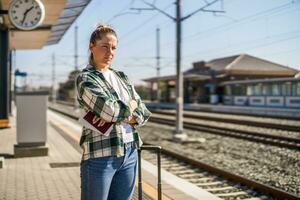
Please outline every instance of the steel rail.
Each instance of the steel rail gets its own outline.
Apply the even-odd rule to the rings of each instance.
[[[286,137],[260,133],[242,130],[239,130],[228,128],[223,127],[221,128],[213,126],[193,123],[189,122],[184,122],[183,127],[192,130],[202,131],[214,134],[232,137],[241,139],[245,139],[251,141],[258,142],[271,145],[282,147],[299,150],[300,148],[300,140],[296,138]],[[149,121],[153,122],[158,123],[164,122],[164,124],[173,126],[175,124],[175,120],[166,119],[161,117],[162,118],[154,117],[152,116]],[[53,107],[49,106],[49,108],[53,110],[77,120],[79,118],[78,117],[71,113],[66,113],[57,109]]]
[[[223,118],[216,116],[202,116],[195,114],[184,114],[184,117],[187,118],[200,119],[214,121],[219,122],[230,123],[234,123],[244,125],[254,126],[258,127],[269,128],[278,129],[288,131],[292,131],[299,132],[300,134],[300,124],[299,122],[299,126],[294,126],[286,124],[283,125],[281,124],[272,123],[260,121],[255,121],[240,119],[235,119]],[[168,115],[172,116],[176,114],[175,113],[163,111],[161,110],[150,110],[152,113]],[[230,115],[234,115],[236,114],[232,114]]]
[[[229,128],[221,127],[223,128],[208,125],[192,123],[190,122],[184,122],[183,126],[188,129],[207,132],[209,133],[226,136],[258,142],[272,145],[276,146],[289,148],[294,149],[300,149],[300,146],[299,139],[287,137],[260,133],[242,130],[238,130]],[[173,126],[175,124],[175,120],[172,120],[161,117],[151,117],[149,121],[153,122],[158,123],[164,122],[164,124]]]

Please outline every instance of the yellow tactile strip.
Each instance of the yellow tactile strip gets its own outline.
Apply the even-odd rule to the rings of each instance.
[[[0,128],[10,128],[11,127],[8,119],[0,119]]]

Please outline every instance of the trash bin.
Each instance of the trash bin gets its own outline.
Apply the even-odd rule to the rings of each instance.
[[[16,94],[17,117],[16,119],[17,139],[17,143],[14,147],[15,152],[15,157],[40,156],[48,156],[48,147],[46,147],[47,135],[47,104],[49,92],[47,91],[32,91],[30,92],[20,92]]]

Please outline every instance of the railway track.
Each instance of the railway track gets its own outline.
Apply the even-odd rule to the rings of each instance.
[[[270,199],[300,199],[300,197],[295,196],[295,195],[273,187],[260,183],[218,168],[212,166],[194,159],[193,159],[164,148],[162,150],[161,160],[162,168],[169,172],[194,184],[206,190],[223,199],[228,200],[245,199],[249,200]],[[143,152],[142,157],[146,160],[156,165],[156,155],[147,152]],[[72,113],[56,109],[56,111],[74,119],[78,119]],[[68,141],[72,140],[71,137]]]
[[[230,123],[244,125],[266,128],[268,128],[277,129],[287,131],[295,131],[300,133],[300,122],[298,122],[298,125],[292,125],[285,123],[280,123],[282,124],[268,122],[262,118],[263,121],[253,120],[252,122],[251,118],[253,119],[254,117],[249,117],[249,119],[243,119],[243,117],[236,119],[238,118],[230,118],[230,116],[236,115],[234,114],[223,114],[217,113],[219,114],[213,113],[209,113],[209,115],[206,113],[202,114],[204,113],[200,111],[194,113],[190,112],[186,112],[183,114],[184,118],[189,118],[219,122],[226,123]],[[151,109],[152,113],[165,115],[174,116],[176,111],[172,110],[165,110]],[[278,119],[274,119],[277,120],[278,122]]]
[[[209,125],[208,121],[212,120],[220,123],[222,118],[215,117],[211,117],[205,121],[201,116],[191,115],[185,115],[183,127],[188,129],[205,132],[213,134],[222,135],[262,143],[281,147],[293,149],[300,150],[300,139],[292,137],[276,135],[263,133],[256,131],[252,131],[222,126]],[[163,123],[167,125],[174,126],[175,124],[175,118],[174,113],[170,112],[162,111],[158,111],[152,110],[153,114],[149,121],[157,123]],[[227,123],[232,122],[230,123],[236,124],[240,121],[243,121],[242,124],[248,123],[245,120],[227,119]],[[253,127],[257,127],[261,126],[264,122],[255,123],[250,121]],[[70,103],[63,103],[61,105],[70,106]],[[54,107],[49,107],[55,110],[59,112],[59,109],[55,109]],[[71,112],[68,116],[75,117]],[[271,126],[270,122],[269,124],[265,126]],[[282,130],[284,126],[282,124],[281,128]],[[300,136],[300,130],[298,130],[299,134]],[[295,127],[291,128],[294,130]],[[224,123],[224,121],[221,122]]]
[[[250,200],[269,199],[300,199],[300,198],[294,195],[281,190],[246,178],[207,164],[191,158],[185,156],[172,151],[162,147],[161,154],[161,165],[163,169],[200,187],[223,199],[227,200],[244,199]],[[142,156],[146,160],[156,165],[156,155],[154,154],[144,152]]]
[[[187,118],[186,120],[185,118],[183,126],[188,129],[210,133],[238,138],[263,143],[287,148],[296,149],[300,150],[300,139],[291,137],[275,135],[262,133],[256,131],[252,131],[246,130],[227,127],[221,126],[216,126],[210,125],[204,122],[197,122],[197,120],[193,120],[193,122],[189,122]],[[164,122],[164,124],[173,126],[175,125],[175,121],[174,117],[173,117],[168,114],[167,115],[159,114],[160,115],[154,114],[150,119],[150,121],[158,123]]]

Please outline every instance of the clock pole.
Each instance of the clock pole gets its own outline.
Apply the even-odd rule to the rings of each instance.
[[[9,122],[9,109],[9,105],[8,107],[9,101],[9,76],[8,59],[9,39],[9,33],[7,28],[3,27],[0,26],[0,128],[6,128],[10,127]]]

